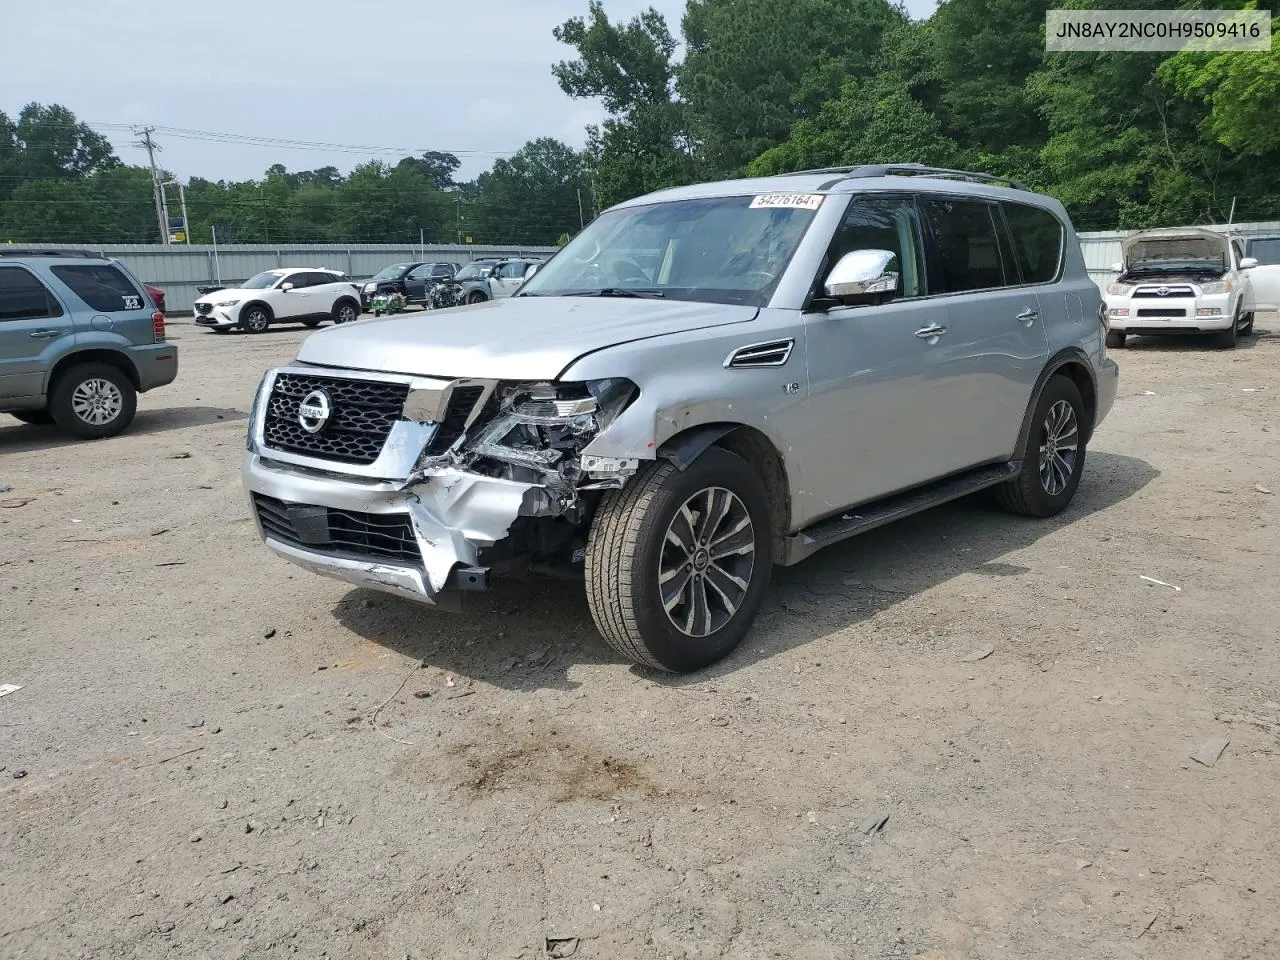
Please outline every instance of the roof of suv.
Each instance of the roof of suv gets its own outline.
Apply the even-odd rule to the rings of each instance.
[[[868,190],[898,190],[909,189],[1012,199],[1059,208],[1058,202],[1052,198],[1032,191],[1016,181],[983,173],[930,167],[909,163],[826,168],[773,176],[719,181],[665,189],[618,204],[619,208],[643,205],[657,201],[697,199],[777,193],[846,194]]]

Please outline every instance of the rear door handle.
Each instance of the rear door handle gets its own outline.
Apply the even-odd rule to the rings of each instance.
[[[1019,313],[1016,318],[1023,323],[1030,324],[1040,317],[1037,311],[1028,308]]]
[[[932,339],[947,334],[947,327],[935,324],[931,325],[916,331],[915,336],[922,339]]]
[[[63,331],[54,329],[31,331],[28,336],[35,339],[51,339],[61,336]]]

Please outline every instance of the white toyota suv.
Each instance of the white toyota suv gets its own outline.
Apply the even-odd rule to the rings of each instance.
[[[332,319],[336,325],[358,320],[361,312],[359,286],[343,273],[327,268],[276,268],[260,273],[236,288],[216,290],[194,301],[195,323],[222,334],[236,326],[248,333],[262,333],[274,322],[299,322],[308,327],[318,327],[325,319]]]
[[[1238,337],[1252,334],[1255,312],[1276,310],[1280,303],[1280,267],[1260,266],[1256,258],[1246,256],[1242,240],[1212,230],[1192,228],[1163,228],[1136,232],[1122,241],[1123,261],[1112,266],[1117,278],[1104,289],[1109,324],[1108,347],[1123,347],[1127,335],[1195,334],[1214,333],[1217,346],[1234,348]]]

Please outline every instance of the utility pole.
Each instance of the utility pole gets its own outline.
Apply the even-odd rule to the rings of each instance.
[[[581,188],[577,188],[577,196],[580,218],[580,230],[585,228],[585,221],[583,208],[582,193]]]
[[[154,127],[146,126],[139,130],[135,128],[133,132],[142,136],[142,140],[134,144],[146,149],[148,154],[157,219],[161,237],[161,242],[167,245],[169,241],[168,223],[159,175],[155,160],[155,151],[162,149],[153,139]]]

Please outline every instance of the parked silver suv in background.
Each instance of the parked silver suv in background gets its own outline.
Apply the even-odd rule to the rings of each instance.
[[[315,572],[429,603],[458,590],[484,589],[492,575],[530,561],[582,571],[595,624],[614,649],[647,666],[683,672],[709,665],[736,648],[758,612],[773,564],[797,564],[823,546],[986,487],[1012,512],[1046,518],[1065,509],[1079,484],[1089,437],[1113,404],[1119,372],[1105,352],[1105,313],[1061,204],[987,175],[904,166],[835,169],[666,190],[608,209],[509,298],[457,309],[453,324],[400,319],[312,335],[289,366],[267,372],[254,403],[243,475],[261,535],[274,552]]]

